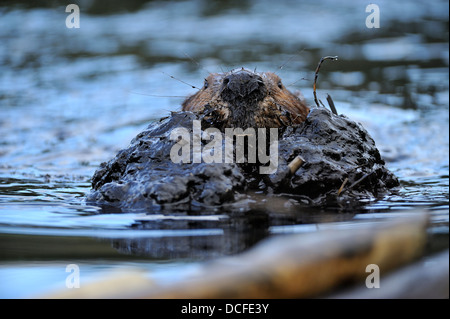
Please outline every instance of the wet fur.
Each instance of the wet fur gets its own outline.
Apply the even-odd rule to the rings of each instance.
[[[309,110],[303,97],[292,93],[283,85],[280,77],[272,72],[267,72],[257,73],[243,68],[225,73],[211,73],[205,80],[204,86],[196,93],[189,97],[182,103],[182,111],[205,112],[212,116],[217,120],[224,122],[226,127],[262,127],[267,128],[288,126],[294,124],[299,124],[305,121]],[[261,86],[245,96],[239,96],[235,99],[231,99],[227,93],[226,79],[239,72],[243,73],[247,76],[258,78],[257,84],[251,82],[252,85],[259,85]]]

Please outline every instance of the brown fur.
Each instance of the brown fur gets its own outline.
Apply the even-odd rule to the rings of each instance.
[[[196,93],[186,99],[182,105],[182,111],[205,112],[212,112],[216,118],[225,122],[226,127],[263,127],[268,128],[285,126],[302,123],[310,111],[303,98],[290,92],[283,84],[279,76],[271,72],[256,73],[243,68],[225,73],[212,73],[205,80],[205,85]]]

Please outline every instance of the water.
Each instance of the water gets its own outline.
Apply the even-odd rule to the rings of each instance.
[[[133,1],[126,7],[117,2],[81,1],[81,28],[66,29],[65,3],[51,2],[46,6],[31,6],[26,2],[5,3],[0,9],[0,298],[33,297],[49,290],[65,288],[66,266],[74,263],[80,265],[82,284],[116,269],[131,268],[146,269],[156,280],[169,281],[188,273],[204,260],[242,252],[267,236],[293,232],[310,232],[322,228],[372,222],[424,209],[432,213],[431,250],[448,249],[449,155],[449,89],[448,2],[435,0],[431,4],[413,0],[399,3],[379,1],[381,24],[379,29],[367,29],[365,5],[352,1],[277,1],[233,1],[224,3],[208,1],[143,2]],[[399,177],[402,187],[397,193],[366,203],[355,212],[334,207],[314,209],[299,206],[285,198],[268,202],[263,198],[250,205],[253,210],[227,214],[218,209],[204,210],[200,214],[132,211],[121,212],[84,204],[83,195],[90,190],[90,178],[101,162],[109,160],[152,121],[177,110],[184,98],[196,90],[180,81],[200,87],[206,74],[243,66],[262,71],[276,71],[291,90],[301,90],[311,104],[314,72],[321,56],[338,55],[339,61],[324,63],[319,76],[318,97],[324,101],[327,93],[333,97],[338,111],[363,124],[375,140],[389,168]]]

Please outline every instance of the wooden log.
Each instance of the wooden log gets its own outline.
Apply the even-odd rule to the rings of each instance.
[[[42,296],[37,296],[38,298],[49,299],[103,299],[132,298],[136,296],[136,292],[149,289],[153,284],[152,280],[147,276],[145,270],[133,269],[124,269],[120,270],[112,271],[98,279],[86,284],[82,283],[79,288],[75,288],[60,290],[48,293]]]
[[[384,274],[421,256],[426,240],[427,215],[419,213],[407,218],[392,218],[386,221],[378,221],[368,224],[364,222],[356,223],[354,228],[322,230],[313,233],[272,236],[248,251],[238,255],[205,262],[196,274],[169,284],[158,283],[150,284],[126,285],[126,281],[114,291],[109,288],[104,298],[217,298],[305,298],[320,296],[345,283],[363,281],[369,274],[365,272],[368,264],[376,264]],[[71,296],[69,292],[47,296],[51,298],[83,298],[83,286]],[[96,298],[102,298],[101,293],[97,293]],[[90,289],[91,293],[85,296],[92,296],[92,286]],[[103,289],[99,284],[99,292]]]
[[[355,286],[348,290],[333,294],[327,297],[334,299],[416,299],[449,299],[449,250],[431,256],[385,275],[381,273],[381,276],[379,288],[373,288],[369,289],[364,285]]]
[[[354,229],[324,231],[308,234],[290,235],[269,239],[246,253],[207,264],[199,276],[165,287],[155,287],[141,296],[149,298],[302,298],[313,297],[326,292],[345,282],[360,280],[367,278],[366,265],[375,264],[384,272],[404,264],[419,256],[422,252],[426,239],[426,218],[421,215],[407,220],[393,220],[387,223],[382,223]]]

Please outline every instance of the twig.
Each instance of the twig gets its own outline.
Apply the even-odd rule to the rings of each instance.
[[[355,186],[363,180],[373,173],[372,171],[372,173],[368,173],[362,176],[362,177],[347,188],[348,189],[350,189]],[[348,177],[346,177],[344,181],[341,185],[337,193],[337,196],[341,196],[339,195],[344,192],[346,189],[344,189],[344,188],[348,181]],[[362,165],[358,165],[352,168],[352,171],[362,167],[364,165],[360,164]]]
[[[317,106],[320,107],[320,106],[317,99],[316,90],[316,84],[318,76],[319,71],[322,63],[326,60],[337,60],[338,57],[336,56],[325,56],[327,57],[322,57],[321,60],[320,60],[315,72],[315,76],[314,80],[313,89],[314,100]]]
[[[338,115],[333,101],[330,95],[327,94],[327,101],[329,105],[332,112],[336,115]]]
[[[346,177],[344,181],[340,187],[337,193],[337,196],[340,196],[341,192],[342,192],[344,187],[348,181],[348,177]]]
[[[288,165],[289,169],[292,175],[293,174],[300,168],[300,166],[304,163],[304,159],[299,156],[296,156]]]
[[[367,173],[363,175],[363,176],[348,187],[348,189],[350,189],[354,187],[358,184],[362,182],[364,180],[371,175],[372,175],[373,172],[369,173]]]

